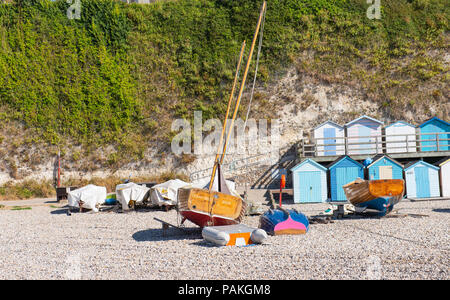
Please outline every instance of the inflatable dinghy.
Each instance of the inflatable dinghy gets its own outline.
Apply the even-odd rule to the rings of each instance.
[[[250,227],[243,224],[237,224],[233,225],[217,226],[212,226],[204,227],[202,231],[202,235],[205,240],[220,246],[243,246],[253,244],[260,244],[267,238],[267,234],[264,230]]]
[[[304,234],[308,231],[309,225],[309,221],[305,215],[293,209],[289,210],[280,208],[273,210],[271,209],[265,213],[260,217],[260,223],[259,227],[264,230],[271,235],[296,234]]]

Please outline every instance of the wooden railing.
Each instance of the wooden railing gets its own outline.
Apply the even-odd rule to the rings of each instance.
[[[450,132],[440,132],[438,133],[404,134],[390,135],[365,136],[349,137],[315,138],[312,143],[308,144],[300,143],[301,156],[308,157],[361,154],[401,153],[426,152],[435,151],[433,152],[450,151]],[[366,138],[369,141],[359,141]]]

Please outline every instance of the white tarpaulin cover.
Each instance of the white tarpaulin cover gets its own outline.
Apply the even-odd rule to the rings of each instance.
[[[161,206],[162,205],[177,205],[177,199],[178,189],[187,186],[191,184],[178,179],[174,180],[170,180],[166,182],[156,185],[151,188],[151,201],[153,205]]]
[[[116,186],[116,198],[118,202],[122,205],[122,209],[127,210],[130,201],[135,201],[136,203],[140,203],[144,200],[147,193],[150,189],[145,186],[130,182],[131,183],[120,184]]]
[[[70,191],[68,194],[68,205],[74,207],[79,207],[79,200],[83,201],[82,207],[85,208],[91,209],[96,212],[99,210],[96,207],[97,204],[102,204],[105,202],[107,193],[106,187],[97,186],[92,184],[83,187],[75,190]]]

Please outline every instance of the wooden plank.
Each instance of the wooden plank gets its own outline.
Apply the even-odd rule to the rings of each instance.
[[[293,189],[284,189],[283,188],[282,193],[290,195],[293,195]],[[272,193],[278,193],[279,195],[280,190],[278,189],[270,189],[269,191]]]
[[[165,231],[170,227],[171,227],[175,228],[184,232],[186,232],[184,228],[177,226],[162,220],[158,218],[154,217],[154,219],[162,224],[163,234],[165,234]]]

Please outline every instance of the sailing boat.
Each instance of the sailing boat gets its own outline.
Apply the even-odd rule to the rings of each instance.
[[[178,194],[178,211],[183,218],[182,224],[186,219],[201,227],[210,226],[232,225],[240,223],[244,216],[246,209],[246,205],[242,198],[237,194],[231,193],[227,186],[222,172],[220,167],[223,162],[227,147],[236,117],[243,92],[258,34],[266,8],[265,0],[262,5],[259,17],[242,80],[234,110],[230,123],[229,130],[224,143],[223,141],[227,126],[227,122],[236,85],[245,46],[245,40],[241,48],[240,56],[230,97],[217,153],[215,159],[209,187],[208,189],[188,188],[179,189]],[[218,173],[218,191],[212,190],[216,173]]]

